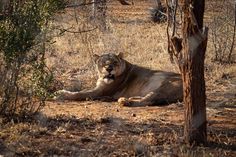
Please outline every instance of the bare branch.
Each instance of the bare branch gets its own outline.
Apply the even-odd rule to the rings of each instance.
[[[64,32],[77,34],[84,33],[85,33],[96,30],[98,27],[96,27],[86,30],[74,31],[68,30],[72,28],[66,29],[57,29],[61,31],[60,34],[63,34]]]
[[[96,4],[101,3],[99,2],[88,2],[88,3],[74,4],[70,4],[66,5],[65,9],[66,8],[72,8],[84,6]]]
[[[229,60],[231,59],[234,47],[236,32],[236,1],[235,3],[235,7],[234,10],[235,8],[234,21],[233,34],[233,38],[230,50],[228,57],[228,61]]]

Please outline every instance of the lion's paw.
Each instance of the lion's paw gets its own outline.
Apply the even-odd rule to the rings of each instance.
[[[69,91],[64,90],[60,90],[56,92],[55,91],[55,96],[53,98],[54,101],[61,101],[65,100],[67,96],[69,93]]]
[[[130,104],[129,99],[125,98],[126,97],[122,97],[118,99],[118,104],[121,106],[129,106]]]

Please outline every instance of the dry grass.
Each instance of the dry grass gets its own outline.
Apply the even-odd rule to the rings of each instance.
[[[112,52],[116,53],[123,52],[125,55],[125,59],[133,63],[154,69],[160,69],[170,71],[178,71],[177,65],[170,64],[168,54],[166,48],[166,25],[162,24],[158,25],[151,22],[149,18],[148,8],[151,7],[151,3],[137,2],[135,7],[133,6],[119,6],[119,4],[112,4],[108,9],[108,15],[107,24],[109,28],[106,32],[102,32],[97,29],[87,33],[78,34],[66,33],[63,36],[55,38],[55,44],[51,47],[48,59],[48,65],[53,69],[58,72],[59,76],[69,73],[75,70],[78,74],[72,73],[74,77],[80,77],[79,79],[83,81],[83,85],[89,83],[86,78],[90,77],[89,80],[92,80],[96,74],[93,64],[92,54],[101,54],[105,52]],[[81,20],[86,22],[88,14],[79,12],[78,10],[74,10],[68,9],[68,12],[70,12],[71,16],[67,14],[63,15],[59,15],[58,19],[61,26],[65,28],[69,28],[74,25],[74,31],[83,30],[87,30],[96,27],[85,22],[77,24],[73,17],[75,13]],[[87,87],[94,85],[90,83]],[[81,74],[86,77],[81,78]]]
[[[51,103],[44,109],[43,114],[39,114],[33,121],[21,123],[9,123],[1,127],[0,138],[1,136],[1,152],[7,156],[50,156],[54,155],[59,156],[150,156],[184,156],[188,157],[203,156],[235,156],[235,127],[236,123],[233,120],[234,111],[227,108],[216,109],[208,108],[208,144],[198,147],[191,147],[184,144],[183,139],[183,107],[174,104],[164,107],[123,108],[118,106],[114,103],[88,102],[83,102],[78,105],[77,101],[57,104]]]
[[[207,50],[206,63],[207,100],[208,130],[208,142],[205,146],[193,147],[184,144],[183,139],[184,107],[180,104],[172,104],[168,106],[158,107],[141,107],[135,108],[119,107],[116,102],[101,102],[97,101],[75,102],[66,102],[60,103],[48,102],[42,113],[36,116],[34,120],[26,122],[15,123],[11,122],[0,126],[0,155],[11,156],[129,156],[184,156],[188,157],[209,156],[236,156],[236,123],[235,119],[236,93],[236,65],[220,65],[212,62],[212,49],[210,43]],[[92,58],[93,53],[101,54],[104,52],[124,52],[127,60],[133,63],[151,68],[178,72],[177,66],[170,63],[168,54],[166,48],[166,24],[155,24],[151,22],[148,17],[148,8],[154,4],[149,1],[135,1],[135,6],[122,6],[115,2],[110,3],[108,10],[109,17],[108,20],[109,31],[103,33],[97,29],[87,33],[66,33],[59,37],[54,37],[55,43],[48,48],[47,64],[54,72],[57,79],[61,81],[67,86],[76,85],[76,89],[86,88],[90,88],[95,85],[96,74]],[[63,14],[59,14],[54,24],[68,28],[72,26],[75,31],[94,28],[94,25],[87,23],[85,17],[85,13],[78,9],[69,9]],[[78,14],[79,24],[74,19],[74,13]]]

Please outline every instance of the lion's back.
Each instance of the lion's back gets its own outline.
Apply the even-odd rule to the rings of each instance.
[[[117,94],[113,95],[117,98],[122,97],[144,96],[151,92],[157,92],[159,88],[166,84],[168,81],[168,80],[172,81],[177,80],[175,81],[181,80],[181,79],[180,75],[175,73],[162,71],[157,71],[146,68],[141,67],[134,65],[132,66],[134,66],[132,70],[125,74],[126,76],[126,78],[124,78],[125,83],[124,88],[123,88],[115,93]],[[168,91],[168,84],[166,87]],[[118,86],[117,89],[119,89]]]

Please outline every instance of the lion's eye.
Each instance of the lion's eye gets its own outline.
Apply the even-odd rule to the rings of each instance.
[[[106,61],[102,61],[104,62],[101,62],[101,64],[103,67],[106,66]]]
[[[114,61],[113,63],[116,67],[119,63],[117,61]]]

